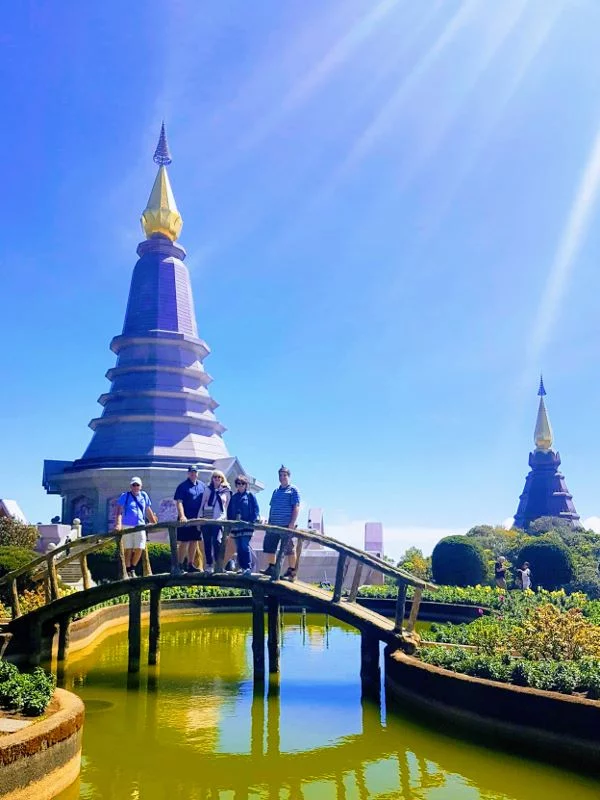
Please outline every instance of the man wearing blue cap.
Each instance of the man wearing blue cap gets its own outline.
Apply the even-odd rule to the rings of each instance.
[[[174,497],[177,507],[179,521],[185,522],[189,519],[195,519],[199,518],[201,503],[205,486],[198,478],[198,465],[191,465],[188,470],[188,477],[177,487]],[[178,554],[178,560],[180,568],[189,572],[197,572],[201,571],[193,564],[199,542],[203,537],[199,526],[194,525],[177,528]]]

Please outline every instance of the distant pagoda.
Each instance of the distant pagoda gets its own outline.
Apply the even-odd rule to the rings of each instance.
[[[148,202],[141,219],[146,238],[137,248],[139,259],[134,267],[122,333],[111,340],[111,349],[117,356],[117,364],[105,374],[112,386],[98,398],[104,412],[88,424],[95,433],[82,458],[73,462],[45,461],[43,483],[48,493],[61,495],[63,499],[63,521],[81,518],[85,532],[106,530],[113,523],[115,498],[128,487],[131,475],[140,475],[156,507],[161,502],[168,507],[177,483],[184,478],[188,464],[198,464],[205,480],[214,468],[219,468],[232,478],[243,470],[236,458],[230,456],[222,437],[225,429],[213,414],[217,406],[207,388],[212,380],[202,363],[210,352],[208,345],[199,337],[188,270],[183,262],[187,253],[177,241],[184,223],[175,201],[167,170],[171,159],[163,122],[154,158],[158,170]]]
[[[542,377],[541,376],[538,394],[540,398],[534,436],[535,450],[529,454],[529,465],[531,469],[526,478],[524,490],[520,497],[517,511],[514,520],[515,527],[527,530],[531,522],[542,516],[550,516],[559,518],[576,527],[580,518],[577,513],[563,475],[558,469],[561,463],[560,454],[552,449],[553,435],[544,400],[546,393]]]

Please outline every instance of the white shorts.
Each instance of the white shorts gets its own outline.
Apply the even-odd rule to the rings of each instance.
[[[145,549],[146,545],[146,531],[139,531],[123,535],[123,544],[125,549]]]

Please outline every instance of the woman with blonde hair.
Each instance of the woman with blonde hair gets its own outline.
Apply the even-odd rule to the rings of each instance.
[[[227,508],[231,494],[231,489],[223,472],[214,469],[209,483],[205,488],[199,512],[201,518],[219,520],[227,518]],[[211,574],[214,569],[214,563],[218,556],[222,538],[222,528],[215,525],[205,525],[201,527],[205,556],[205,573]]]

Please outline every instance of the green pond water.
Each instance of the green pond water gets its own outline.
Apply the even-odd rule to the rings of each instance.
[[[315,615],[286,614],[282,634],[281,672],[279,680],[268,685],[264,694],[253,693],[250,614],[200,615],[162,622],[160,667],[143,669],[135,681],[127,678],[127,634],[113,633],[83,655],[75,654],[68,666],[63,684],[81,697],[86,704],[82,772],[78,782],[59,795],[60,800],[232,800],[288,798],[292,800],[355,800],[393,798],[433,800],[565,800],[600,800],[600,781],[454,738],[451,721],[435,728],[418,725],[411,718],[372,701],[362,701],[359,674],[360,637],[350,628]]]

